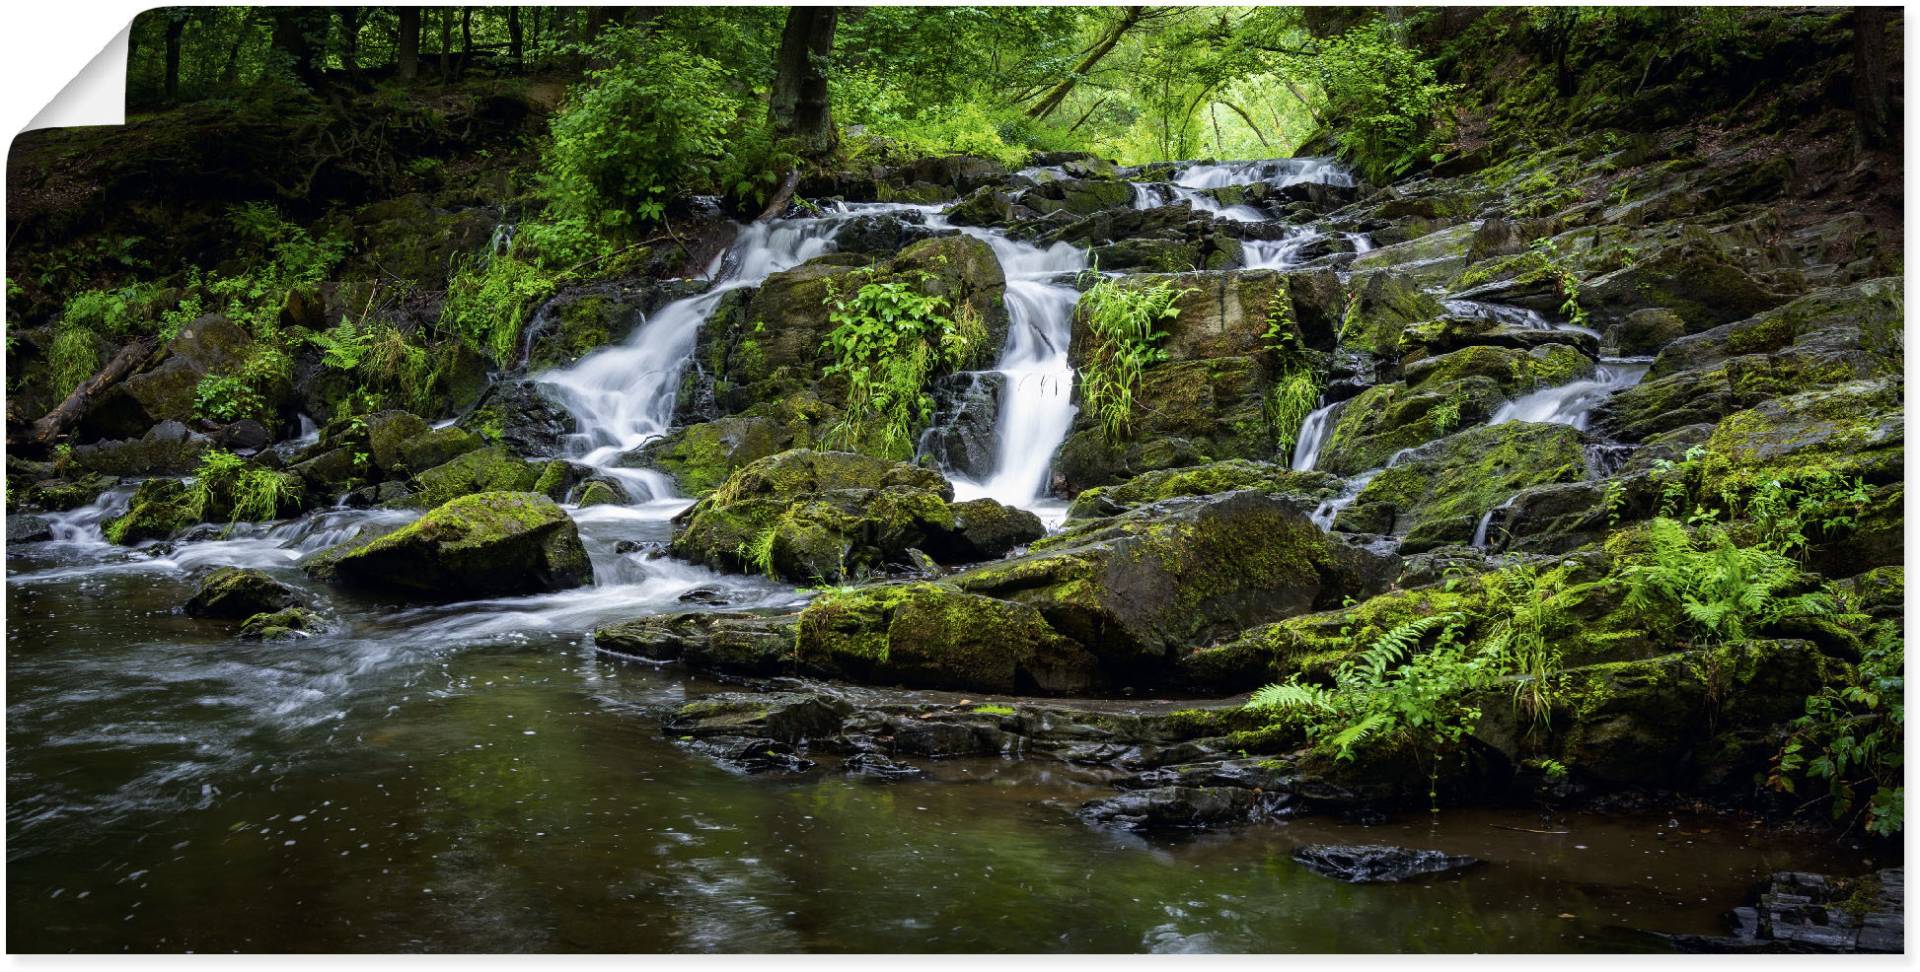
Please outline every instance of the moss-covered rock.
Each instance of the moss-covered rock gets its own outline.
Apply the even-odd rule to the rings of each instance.
[[[1412,391],[1427,391],[1473,378],[1486,378],[1509,397],[1542,388],[1565,384],[1592,375],[1594,360],[1568,344],[1547,343],[1526,350],[1488,345],[1474,345],[1421,359],[1404,366],[1405,385]]]
[[[324,629],[325,625],[321,618],[312,611],[299,607],[290,607],[282,610],[250,616],[240,625],[239,636],[245,640],[274,641],[289,640],[307,637]]]
[[[1303,497],[1317,502],[1338,495],[1342,482],[1334,475],[1316,471],[1297,472],[1275,463],[1235,459],[1194,466],[1150,472],[1116,485],[1091,488],[1078,494],[1069,507],[1068,520],[1075,520],[1115,515],[1143,505],[1178,497],[1201,496],[1244,489]]]
[[[184,605],[185,613],[194,617],[240,619],[291,607],[299,603],[299,597],[287,586],[258,570],[234,567],[224,567],[215,570],[202,579],[195,593]]]
[[[1171,500],[1115,517],[1083,523],[1033,546],[1027,555],[956,575],[952,582],[967,591],[1025,603],[1037,608],[1055,630],[1087,648],[1117,685],[1134,676],[1157,679],[1182,649],[1232,636],[1250,626],[1332,606],[1345,596],[1365,596],[1385,587],[1399,568],[1394,557],[1365,550],[1319,530],[1301,508],[1292,502],[1248,490],[1207,497]]]
[[[208,314],[189,323],[150,360],[154,363],[109,389],[91,404],[80,426],[86,438],[139,437],[158,422],[169,420],[187,422],[195,418],[196,391],[201,380],[209,375],[231,373],[247,360],[253,337],[222,314]]]
[[[528,462],[517,457],[505,447],[496,445],[466,453],[416,474],[412,483],[416,491],[402,501],[402,505],[415,508],[438,507],[455,498],[475,493],[494,491],[517,492],[532,491],[547,492],[541,481],[549,464]]]
[[[431,426],[425,420],[409,412],[398,410],[386,410],[365,417],[366,436],[369,446],[369,454],[376,468],[385,474],[403,465],[401,443],[431,431]],[[424,470],[440,463],[436,462],[417,467]]]
[[[1511,422],[1473,429],[1451,436],[1380,472],[1365,487],[1336,524],[1387,522],[1387,531],[1402,537],[1402,549],[1413,553],[1447,542],[1469,541],[1481,516],[1525,488],[1549,483],[1578,481],[1586,477],[1586,438],[1581,432],[1565,425]]]
[[[167,539],[186,528],[201,522],[201,503],[193,490],[177,479],[151,479],[143,482],[136,488],[127,511],[103,525],[103,535],[110,542],[130,545],[149,540]]]
[[[755,404],[742,413],[679,428],[643,447],[640,459],[672,476],[683,494],[702,497],[720,486],[732,472],[754,461],[815,442],[829,408],[808,394],[795,394],[773,402]]]
[[[1786,302],[1788,298],[1729,260],[1716,243],[1703,232],[1691,235],[1677,244],[1646,255],[1627,266],[1587,282],[1580,290],[1580,303],[1592,318],[1605,324],[1647,307],[1663,307],[1681,319],[1692,332],[1747,317]]]
[[[1019,197],[1020,204],[1040,213],[1065,212],[1080,216],[1088,215],[1104,210],[1130,207],[1134,197],[1133,187],[1128,182],[1115,179],[1070,179],[1054,180],[1024,191]]]
[[[771,615],[750,613],[699,611],[649,616],[599,627],[593,634],[595,647],[606,651],[659,661],[679,660],[696,669],[738,675],[783,675],[793,671],[794,630],[798,615]]]
[[[101,473],[91,473],[59,478],[40,479],[23,485],[9,484],[8,497],[9,509],[19,510],[65,511],[74,509],[94,503],[101,495],[118,484],[117,477]]]
[[[138,438],[109,440],[77,446],[72,451],[73,465],[85,470],[117,476],[181,476],[191,474],[213,442],[206,436],[194,433],[182,422],[169,420],[157,423]]]
[[[1461,610],[1471,602],[1471,593],[1439,584],[1384,592],[1347,607],[1306,614],[1246,629],[1235,637],[1213,644],[1198,644],[1178,656],[1175,683],[1190,690],[1213,692],[1245,691],[1301,675],[1323,680],[1337,665],[1399,625],[1421,618]]]
[[[1073,692],[1092,686],[1096,674],[1092,657],[1053,631],[1034,607],[969,593],[945,584],[909,583],[822,594],[803,611],[796,631],[795,658],[803,670],[867,682],[894,683],[918,687],[1003,691]]]
[[[750,463],[733,473],[718,489],[675,519],[680,526],[671,548],[676,555],[720,569],[765,572],[805,583],[837,580],[911,562],[907,551],[919,549],[938,558],[967,559],[979,554],[998,556],[997,545],[1025,534],[984,508],[972,509],[972,529],[960,521],[950,485],[933,470],[852,453],[791,450]]]
[[[577,587],[592,581],[592,568],[573,522],[553,500],[537,493],[491,491],[462,496],[431,511],[409,525],[338,557],[331,565],[336,578],[347,583],[405,595],[450,599],[537,593]]]
[[[1386,466],[1396,454],[1439,439],[1490,417],[1506,397],[1499,382],[1482,374],[1450,382],[1425,382],[1420,390],[1411,390],[1402,382],[1373,385],[1339,406],[1331,417],[1332,427],[1317,457],[1316,468],[1339,475],[1353,475]]]
[[[1263,360],[1248,355],[1162,363],[1147,369],[1135,400],[1130,435],[1119,441],[1110,441],[1093,416],[1083,410],[1056,457],[1053,469],[1067,493],[1119,482],[1153,471],[1229,459],[1267,460],[1277,455],[1277,444],[1266,403],[1271,379]]]

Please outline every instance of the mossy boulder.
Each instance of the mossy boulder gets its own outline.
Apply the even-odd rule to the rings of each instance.
[[[1243,491],[1212,496],[1170,500],[1111,518],[1084,522],[1032,546],[1026,555],[958,574],[951,581],[963,590],[1031,605],[1041,612],[1048,624],[1095,655],[1116,685],[1133,678],[1158,679],[1182,649],[1232,636],[1256,624],[1334,606],[1345,596],[1365,596],[1385,588],[1398,569],[1396,558],[1349,544],[1344,538],[1324,534],[1297,503],[1255,492]]]
[[[73,464],[81,469],[118,476],[189,475],[195,470],[204,454],[213,444],[209,437],[192,432],[183,422],[170,420],[155,424],[138,438],[100,441],[75,447],[72,454]]]
[[[1524,488],[1550,483],[1578,481],[1586,477],[1586,436],[1568,425],[1510,422],[1475,428],[1449,437],[1380,472],[1362,489],[1352,506],[1343,512],[1336,525],[1385,524],[1385,531],[1401,537],[1404,552],[1417,552],[1444,543],[1471,540],[1480,517]]]
[[[1116,485],[1091,488],[1078,494],[1068,508],[1069,521],[1119,514],[1143,505],[1179,497],[1202,496],[1244,489],[1303,497],[1317,502],[1338,495],[1342,483],[1335,475],[1313,471],[1297,472],[1276,463],[1234,459],[1194,466],[1150,472]]]
[[[951,504],[952,486],[930,469],[854,453],[801,450],[786,451],[749,464],[734,472],[722,486],[675,519],[680,526],[671,548],[676,555],[719,569],[763,571],[804,583],[831,581],[911,563],[910,549],[952,562],[1005,554],[1015,544],[1035,537],[1036,521],[992,504]]]
[[[130,545],[149,540],[167,539],[186,528],[201,522],[201,503],[192,488],[176,479],[151,479],[143,482],[136,488],[127,511],[103,525],[103,534],[110,542]]]
[[[1175,316],[1155,323],[1167,336],[1158,343],[1171,361],[1258,356],[1267,353],[1277,340],[1270,332],[1278,331],[1302,346],[1331,351],[1343,308],[1338,280],[1331,271],[1231,270],[1227,271],[1162,274],[1132,274],[1119,279],[1121,288],[1144,290],[1164,286],[1178,294],[1172,306]],[[1081,365],[1097,343],[1084,312],[1076,315],[1070,353],[1076,365]]]
[[[1355,272],[1349,283],[1350,300],[1343,317],[1345,323],[1341,330],[1343,349],[1363,353],[1382,359],[1398,358],[1401,336],[1407,325],[1442,317],[1446,312],[1445,306],[1436,298],[1424,291],[1414,278],[1393,270]]]
[[[1064,491],[1071,494],[1093,487],[1118,483],[1148,472],[1229,459],[1269,460],[1278,453],[1277,440],[1265,402],[1272,383],[1267,364],[1257,356],[1236,356],[1165,363],[1148,368],[1134,402],[1130,432],[1118,441],[1109,438],[1095,416],[1083,409],[1055,459],[1054,471]]]
[[[430,424],[418,416],[402,410],[389,410],[375,413],[366,417],[365,424],[370,456],[376,468],[384,473],[402,465],[401,444],[414,437],[431,431]],[[418,467],[425,470],[440,463],[436,463]]]
[[[1789,298],[1731,261],[1714,240],[1703,231],[1689,235],[1680,242],[1644,256],[1629,265],[1586,282],[1581,288],[1580,302],[1592,320],[1605,324],[1624,319],[1632,312],[1650,307],[1663,307],[1681,319],[1690,333],[1754,315],[1786,302]]]
[[[1746,642],[1665,655],[1649,659],[1578,667],[1567,671],[1568,683],[1553,714],[1557,757],[1575,773],[1609,784],[1676,788],[1691,785],[1705,769],[1714,733],[1775,726],[1802,714],[1807,696],[1815,694],[1838,673],[1839,666],[1804,640]],[[1764,755],[1746,775],[1766,769]]]
[[[109,389],[91,404],[81,424],[82,435],[89,438],[139,437],[157,423],[168,420],[187,422],[195,418],[196,391],[201,380],[211,374],[229,374],[245,362],[253,342],[251,335],[221,314],[208,314],[189,323],[151,359],[149,366]]]
[[[593,631],[594,647],[610,652],[658,661],[681,661],[695,669],[726,674],[766,676],[792,673],[797,615],[774,615],[740,612],[698,611],[653,615],[603,626]]]
[[[10,509],[53,511],[65,511],[79,508],[95,502],[101,495],[118,484],[118,478],[104,473],[85,473],[59,478],[40,479],[24,485],[9,484],[8,497]]]
[[[431,511],[414,522],[337,558],[331,566],[336,578],[346,583],[404,595],[448,599],[540,593],[578,587],[592,581],[592,567],[573,521],[552,499],[538,493],[489,491],[459,497]]]
[[[1316,468],[1336,474],[1349,476],[1386,466],[1396,454],[1445,437],[1463,427],[1487,420],[1507,397],[1499,380],[1483,375],[1475,375],[1449,382],[1427,381],[1417,391],[1398,381],[1374,385],[1338,406],[1331,416],[1332,427],[1317,457]]]
[[[471,411],[459,420],[458,426],[479,436],[488,443],[504,445],[519,455],[536,456],[560,454],[568,436],[577,430],[577,422],[567,410],[554,401],[534,381],[502,381],[489,386]]]
[[[403,505],[416,508],[433,508],[463,495],[493,491],[517,492],[536,491],[546,492],[541,483],[548,464],[524,461],[502,446],[496,445],[468,452],[418,473],[413,478],[414,493],[402,501]]]
[[[796,631],[795,660],[803,670],[861,681],[921,687],[1010,692],[1017,691],[1060,693],[1084,690],[1095,682],[1093,657],[1054,631],[1035,607],[965,592],[947,584],[910,583],[879,586],[821,595],[802,612]]]
[[[184,609],[190,617],[242,619],[291,607],[299,603],[299,596],[285,585],[259,570],[234,567],[224,567],[215,570],[202,579],[195,593],[185,604]]]
[[[683,494],[702,497],[720,486],[735,470],[753,462],[815,441],[821,424],[831,410],[816,398],[797,393],[777,401],[753,405],[743,413],[678,428],[642,447],[638,459],[671,475]]]
[[[307,637],[324,629],[325,624],[316,613],[301,607],[290,607],[277,611],[254,614],[243,621],[238,634],[244,640],[273,641],[290,640]]]
[[[1542,388],[1565,384],[1592,375],[1594,360],[1568,344],[1546,343],[1526,350],[1488,345],[1474,345],[1417,360],[1404,366],[1405,385],[1412,391],[1428,390],[1474,378],[1489,379],[1508,397]]]
[[[1018,196],[1021,204],[1039,213],[1064,212],[1079,216],[1084,216],[1104,210],[1130,207],[1135,196],[1131,183],[1115,179],[1068,179],[1052,180],[1025,191]]]
[[[1249,628],[1234,637],[1214,643],[1197,644],[1178,655],[1174,683],[1192,691],[1221,692],[1246,691],[1299,676],[1322,681],[1342,662],[1397,626],[1420,618],[1461,610],[1471,602],[1471,592],[1442,585],[1428,585],[1406,590],[1385,591],[1349,606],[1305,614]]]

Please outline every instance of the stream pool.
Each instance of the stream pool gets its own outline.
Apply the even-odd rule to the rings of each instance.
[[[1369,827],[1308,819],[1198,836],[1142,837],[1093,829],[1073,815],[1082,801],[1112,793],[1097,774],[1053,761],[974,759],[930,763],[926,780],[886,783],[839,775],[831,758],[800,776],[749,776],[727,770],[662,735],[658,716],[671,704],[723,686],[594,652],[581,635],[595,618],[659,609],[712,574],[606,584],[610,524],[584,524],[604,577],[591,600],[536,598],[395,612],[329,595],[334,632],[299,642],[241,643],[222,626],[173,613],[190,592],[192,563],[252,559],[293,584],[307,583],[260,538],[188,544],[157,560],[87,542],[28,545],[11,551],[7,591],[9,951],[1444,951],[1660,949],[1648,931],[1713,933],[1758,877],[1774,869],[1834,864],[1820,847],[1718,820],[1452,811]],[[1456,880],[1354,887],[1311,874],[1288,857],[1295,844],[1328,840],[1431,846],[1489,861]],[[733,597],[756,597],[749,582],[731,579]]]

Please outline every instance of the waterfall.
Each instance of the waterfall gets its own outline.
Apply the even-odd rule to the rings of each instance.
[[[1487,424],[1495,425],[1510,421],[1519,421],[1569,425],[1584,430],[1592,409],[1613,393],[1638,383],[1649,367],[1651,361],[1613,358],[1603,360],[1596,370],[1594,377],[1536,391],[1504,403],[1495,411]]]
[[[1300,255],[1307,245],[1321,238],[1317,232],[1304,227],[1295,227],[1279,240],[1241,240],[1244,266],[1248,269],[1288,269],[1301,263]]]
[[[1517,493],[1503,502],[1484,513],[1478,522],[1470,545],[1476,549],[1486,549],[1488,545],[1488,536],[1494,516],[1500,512],[1511,508],[1518,496]]]
[[[1332,428],[1332,416],[1342,403],[1337,402],[1322,406],[1309,414],[1302,425],[1292,458],[1291,467],[1294,471],[1310,471],[1314,469],[1321,449]]]
[[[1185,168],[1176,179],[1178,185],[1189,188],[1204,189],[1255,183],[1264,183],[1280,188],[1303,183],[1315,183],[1345,188],[1356,185],[1352,175],[1328,157],[1302,157],[1257,161],[1191,165]]]
[[[708,292],[672,302],[648,317],[623,343],[598,350],[570,366],[535,377],[576,419],[579,425],[567,456],[617,479],[638,499],[653,502],[667,515],[684,505],[669,477],[655,470],[619,467],[622,456],[669,431],[683,374],[691,359],[700,328],[727,291],[758,284],[772,274],[789,269],[832,250],[833,240],[848,215],[922,206],[840,206],[827,217],[768,221],[747,226],[709,274],[725,277]]]
[[[987,230],[963,226],[961,230],[990,244],[1006,279],[1006,304],[1010,318],[1007,338],[993,370],[1003,377],[994,433],[994,456],[990,472],[977,481],[954,475],[958,499],[987,498],[1040,513],[1044,521],[1060,514],[1060,504],[1046,501],[1051,460],[1070,429],[1076,410],[1072,400],[1074,373],[1067,357],[1078,291],[1059,277],[1087,269],[1086,253],[1061,242],[1043,250]],[[944,221],[933,219],[929,224],[944,225]]]

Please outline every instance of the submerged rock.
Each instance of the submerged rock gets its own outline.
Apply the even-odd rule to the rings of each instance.
[[[52,523],[45,517],[29,514],[11,514],[6,516],[6,543],[11,544],[19,544],[41,542],[53,539]]]
[[[683,704],[663,722],[664,731],[670,735],[698,738],[725,736],[774,739],[786,743],[799,743],[836,734],[849,711],[848,706],[825,695],[801,692],[774,692],[770,693],[722,693],[708,696]]]
[[[1168,786],[1130,792],[1090,801],[1080,808],[1079,815],[1090,823],[1100,826],[1139,831],[1213,828],[1247,823],[1259,816],[1259,795],[1249,789],[1229,787]]]
[[[919,779],[925,776],[925,771],[917,767],[896,761],[878,753],[864,752],[851,755],[841,765],[842,772],[849,775],[886,781],[893,781]]]
[[[325,627],[319,617],[311,611],[300,607],[290,607],[276,612],[255,614],[242,623],[239,634],[243,640],[277,641],[305,638]]]
[[[451,599],[549,592],[591,583],[593,570],[574,523],[558,505],[543,495],[524,492],[480,492],[453,500],[392,533],[338,557],[331,566],[336,577],[344,582],[398,593]]]
[[[1385,845],[1356,845],[1315,844],[1298,847],[1293,853],[1293,859],[1314,873],[1353,883],[1399,882],[1414,878],[1458,871],[1482,863],[1477,859],[1468,856],[1450,855],[1438,850],[1408,848]]]
[[[299,596],[287,586],[258,570],[235,567],[224,567],[213,571],[202,580],[195,594],[185,603],[184,610],[188,615],[197,617],[238,619],[291,607],[299,603]]]

